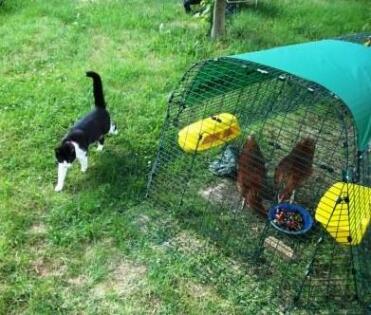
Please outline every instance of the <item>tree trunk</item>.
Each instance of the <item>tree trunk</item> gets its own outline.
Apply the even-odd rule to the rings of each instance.
[[[213,21],[211,33],[211,38],[213,39],[217,39],[223,36],[225,32],[225,15],[226,1],[224,0],[215,0],[214,8],[213,13]]]

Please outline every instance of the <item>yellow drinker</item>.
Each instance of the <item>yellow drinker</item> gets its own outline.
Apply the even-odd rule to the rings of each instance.
[[[184,151],[189,152],[202,151],[225,143],[237,137],[240,133],[240,128],[237,119],[234,115],[227,113],[221,113],[196,122],[185,127],[178,132],[178,142],[180,146]]]
[[[356,245],[361,243],[362,239],[366,233],[370,222],[371,202],[371,188],[355,184],[339,182],[331,186],[321,198],[316,210],[315,217],[328,232],[338,243],[352,245]]]

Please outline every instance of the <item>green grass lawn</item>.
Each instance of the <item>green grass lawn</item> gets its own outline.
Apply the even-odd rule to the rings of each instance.
[[[238,251],[234,241],[228,249],[203,236],[203,231],[192,228],[192,210],[165,211],[158,206],[143,201],[146,178],[155,155],[162,122],[165,116],[168,96],[187,69],[199,60],[291,43],[371,30],[371,7],[368,0],[260,0],[257,8],[248,6],[228,20],[226,40],[212,43],[206,36],[209,26],[199,20],[184,14],[180,0],[123,1],[81,0],[6,0],[0,10],[0,314],[273,314],[281,312],[269,304],[272,288],[256,280],[244,259],[235,259],[233,253]],[[88,111],[92,103],[91,81],[85,77],[85,70],[95,70],[102,75],[107,103],[120,131],[119,135],[108,139],[103,152],[90,151],[88,172],[82,175],[76,164],[69,173],[63,193],[55,193],[56,171],[54,148],[74,122]],[[226,234],[220,225],[220,235]]]

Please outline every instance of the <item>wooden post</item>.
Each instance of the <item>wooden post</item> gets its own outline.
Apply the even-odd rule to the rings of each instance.
[[[224,0],[215,0],[214,8],[213,13],[213,19],[212,24],[213,22],[211,33],[211,38],[213,39],[217,39],[221,37],[225,34],[225,17],[226,1]]]

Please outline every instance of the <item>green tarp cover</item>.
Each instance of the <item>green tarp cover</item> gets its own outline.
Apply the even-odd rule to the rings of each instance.
[[[357,130],[357,138],[359,150],[362,151],[366,149],[368,144],[371,140],[371,47],[367,47],[359,44],[338,40],[323,40],[319,41],[281,47],[260,51],[230,56],[228,57],[256,63],[278,69],[321,85],[332,92],[342,100],[350,110],[354,118]]]

